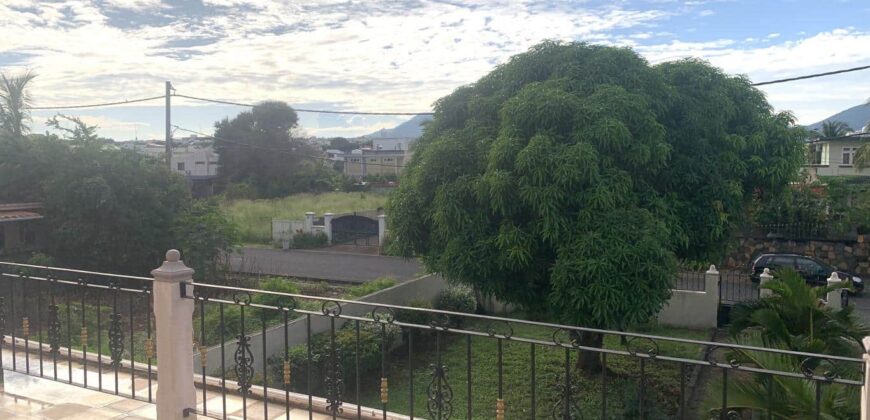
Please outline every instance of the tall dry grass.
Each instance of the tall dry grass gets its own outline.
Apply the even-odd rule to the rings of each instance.
[[[278,199],[244,200],[229,200],[221,203],[221,208],[225,215],[238,226],[243,243],[256,244],[271,244],[271,219],[304,219],[305,212],[312,211],[321,217],[324,212],[343,213],[356,211],[373,210],[386,205],[387,196],[380,194],[353,192],[333,192],[320,194],[298,194]]]

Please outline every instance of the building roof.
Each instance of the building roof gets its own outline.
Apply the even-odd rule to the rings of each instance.
[[[10,211],[0,211],[0,223],[11,222],[16,222],[28,220],[36,220],[44,218],[40,214],[28,211],[16,210],[12,210]]]

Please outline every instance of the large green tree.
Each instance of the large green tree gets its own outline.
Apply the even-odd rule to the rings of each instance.
[[[678,257],[704,257],[721,251],[734,223],[741,218],[753,194],[765,194],[782,188],[796,175],[803,158],[801,135],[789,114],[775,114],[761,92],[751,87],[747,78],[729,76],[701,61],[685,60],[652,66],[630,49],[547,42],[513,58],[472,85],[462,87],[436,102],[434,120],[426,129],[398,190],[390,198],[391,231],[397,236],[396,250],[405,255],[421,254],[428,268],[525,308],[530,314],[582,326],[620,328],[650,319],[667,300]],[[600,336],[580,337],[587,344],[600,344]]]
[[[269,101],[258,104],[250,111],[244,111],[231,120],[227,118],[215,124],[215,148],[219,156],[220,170],[218,174],[220,185],[225,186],[235,183],[245,183],[254,188],[260,197],[267,198],[285,196],[297,192],[331,190],[331,183],[316,182],[333,175],[321,176],[325,168],[321,161],[309,157],[320,152],[307,144],[291,136],[291,130],[298,126],[298,118],[296,112],[284,102]]]

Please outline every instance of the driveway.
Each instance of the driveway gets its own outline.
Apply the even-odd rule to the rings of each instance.
[[[855,308],[855,312],[858,316],[864,323],[866,325],[870,326],[870,291],[866,291],[860,295],[850,297],[850,304]]]
[[[422,266],[417,260],[407,260],[397,257],[368,255],[312,250],[292,250],[288,251],[257,248],[244,248],[241,252],[230,257],[233,271],[246,273],[289,276],[302,278],[357,283],[364,283],[380,277],[391,277],[400,281],[417,277],[425,272]]]

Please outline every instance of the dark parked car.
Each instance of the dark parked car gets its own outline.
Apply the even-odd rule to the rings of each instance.
[[[826,285],[831,273],[836,271],[840,279],[844,281],[851,281],[853,293],[859,293],[863,291],[864,287],[863,281],[859,276],[838,270],[831,266],[814,258],[796,254],[786,254],[777,253],[773,254],[763,254],[757,257],[752,263],[750,267],[751,277],[754,282],[760,282],[760,276],[765,268],[769,268],[772,274],[778,269],[787,268],[795,270],[809,283],[815,286]]]

